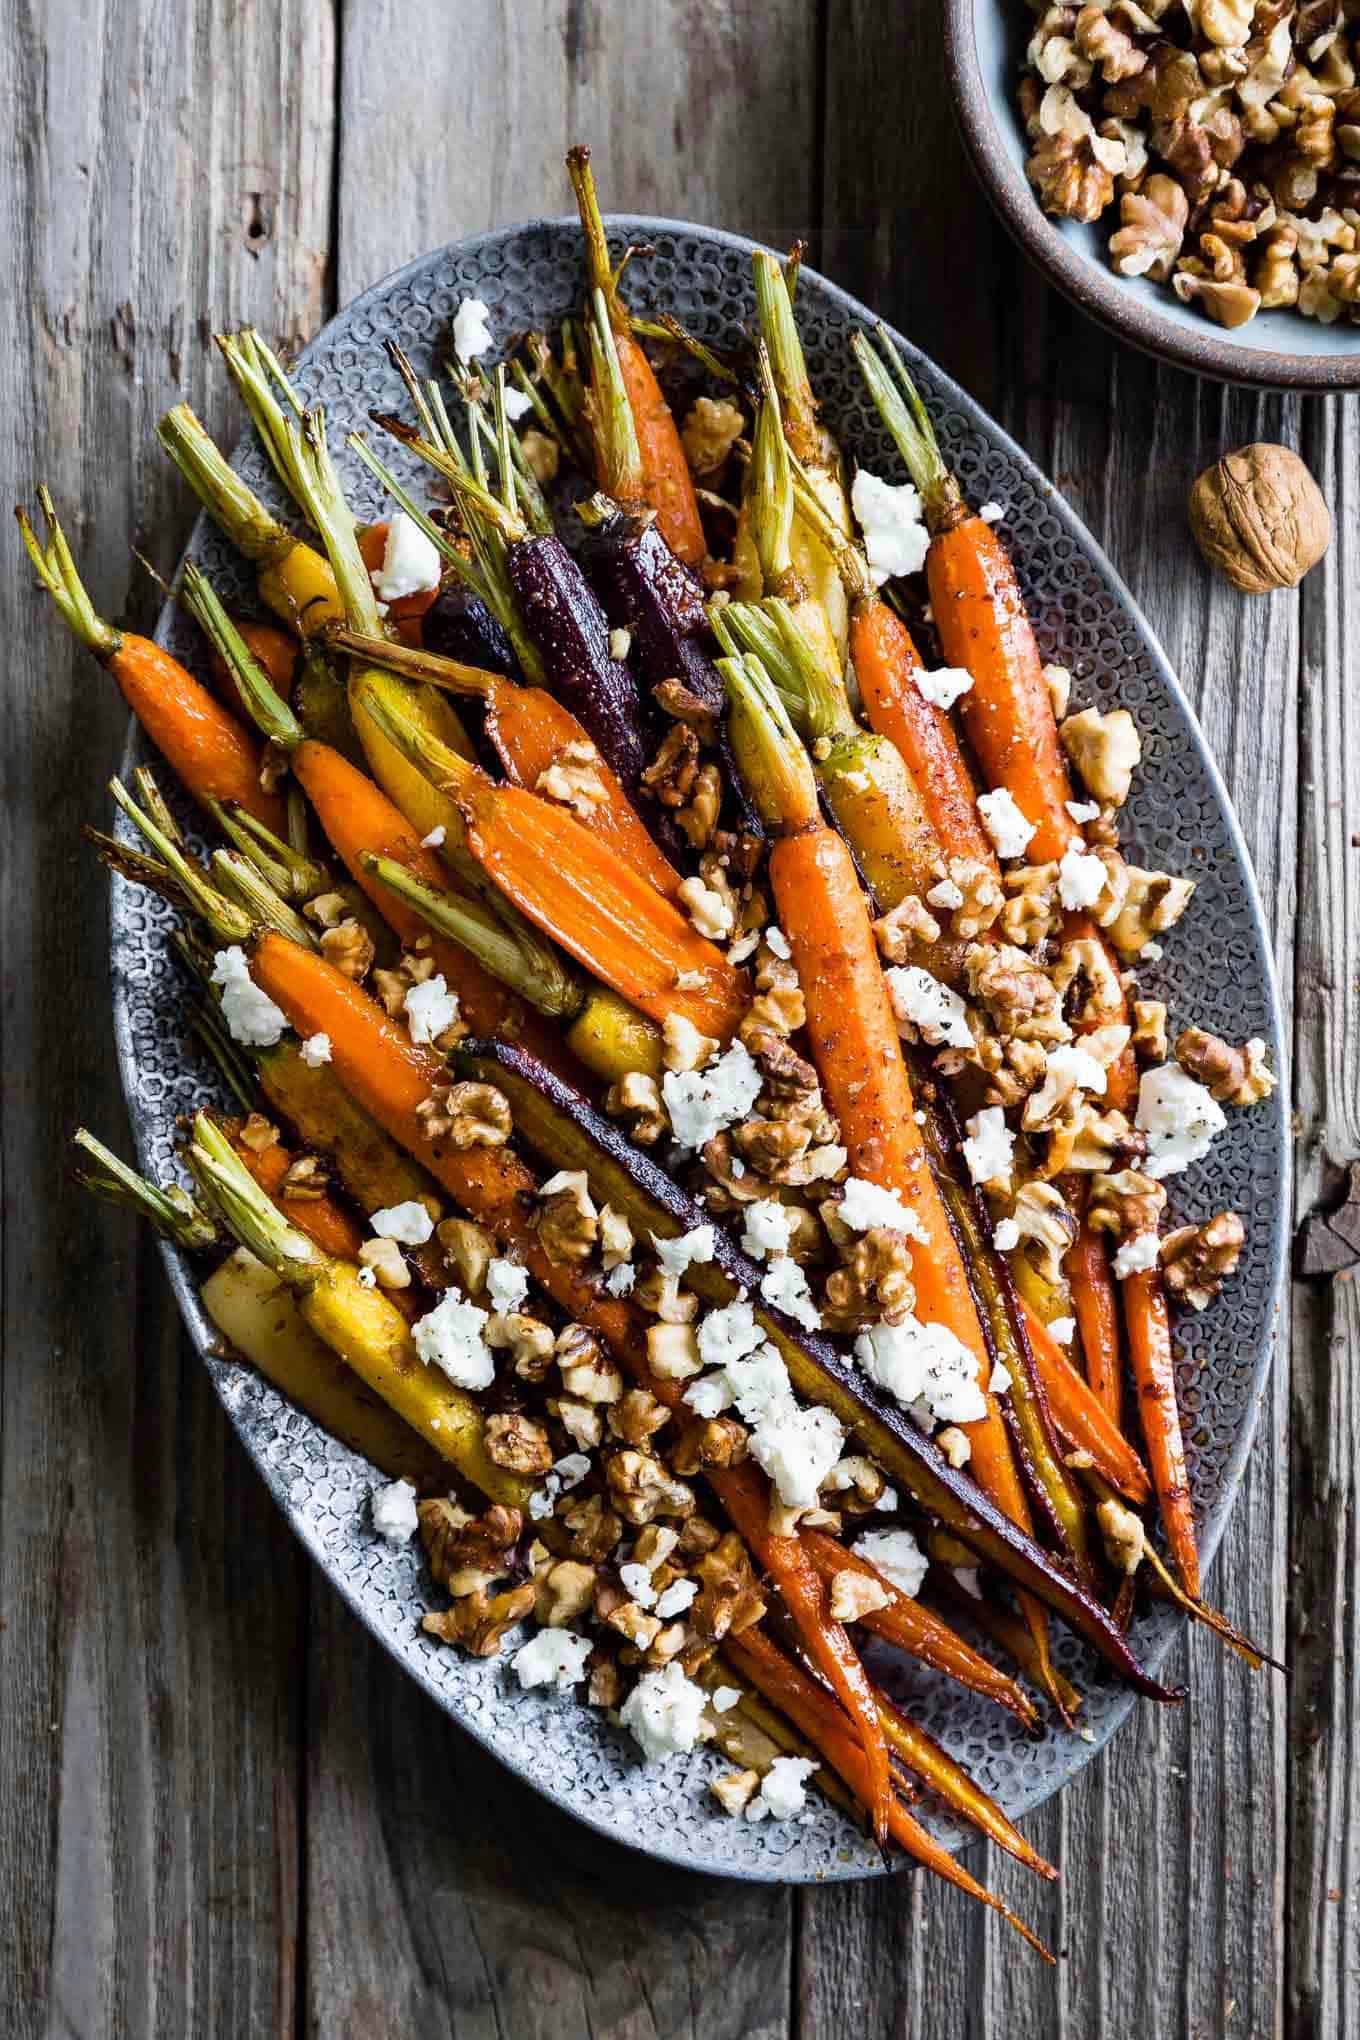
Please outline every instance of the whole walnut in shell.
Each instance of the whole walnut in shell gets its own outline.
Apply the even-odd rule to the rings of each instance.
[[[1299,457],[1287,447],[1268,443],[1254,443],[1223,456],[1199,476],[1188,497],[1190,525],[1203,556],[1242,592],[1257,593],[1296,585],[1325,552],[1330,540],[1330,515],[1319,488]]]

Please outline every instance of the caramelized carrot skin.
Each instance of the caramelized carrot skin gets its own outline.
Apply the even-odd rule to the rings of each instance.
[[[1201,1582],[1183,1438],[1174,1377],[1174,1353],[1165,1291],[1159,1270],[1151,1269],[1126,1276],[1121,1285],[1130,1363],[1136,1385],[1148,1459],[1171,1552],[1184,1589],[1191,1598],[1200,1599]]]
[[[330,1257],[355,1261],[367,1235],[355,1218],[327,1194],[315,1197],[292,1196],[281,1190],[294,1157],[276,1140],[263,1149],[254,1148],[235,1132],[231,1134],[233,1148],[257,1184],[270,1196],[290,1223]]]
[[[679,431],[641,344],[630,332],[615,326],[615,339],[620,369],[634,422],[642,463],[646,500],[656,512],[659,529],[678,558],[689,566],[698,567],[707,550],[696,494]]]
[[[289,700],[293,688],[300,648],[298,639],[272,624],[248,618],[234,620],[236,630],[281,697]],[[219,698],[235,712],[247,713],[229,666],[215,647],[210,647],[208,656],[213,687]]]
[[[998,872],[995,850],[978,817],[972,775],[949,716],[924,698],[914,680],[922,665],[907,628],[887,604],[876,598],[856,605],[850,624],[850,650],[870,727],[895,745],[913,776],[944,855],[979,860],[993,876]]]
[[[249,732],[181,664],[149,639],[125,633],[107,663],[130,709],[191,794],[198,800],[235,801],[279,835],[286,833],[284,803],[260,787],[261,748]]]
[[[1064,1257],[1063,1270],[1068,1279],[1081,1340],[1086,1377],[1093,1393],[1117,1427],[1120,1417],[1122,1396],[1118,1301],[1105,1238],[1091,1229],[1082,1214],[1078,1236]]]
[[[1036,831],[1027,853],[1033,861],[1060,858],[1076,832],[1063,804],[1073,796],[1036,640],[1011,559],[993,526],[971,515],[934,538],[926,564],[935,625],[947,664],[968,669],[975,684],[959,701],[967,734],[990,788],[1008,789]]]
[[[1126,1497],[1139,1505],[1149,1499],[1153,1490],[1145,1467],[1118,1427],[1117,1418],[1111,1415],[1051,1336],[1046,1326],[1029,1304],[1021,1299],[1031,1350],[1058,1431],[1068,1447],[1089,1452],[1097,1470]]]

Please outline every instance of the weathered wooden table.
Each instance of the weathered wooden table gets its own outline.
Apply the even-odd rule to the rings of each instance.
[[[1358,2030],[1354,1443],[1360,1416],[1355,1288],[1295,1292],[1249,1476],[1212,1582],[1232,1618],[1293,1661],[1293,1678],[1257,1677],[1198,1637],[1181,1653],[1189,1706],[1141,1712],[1110,1752],[1030,1826],[1065,1874],[1060,1896],[1023,1902],[1064,1958],[1048,1973],[987,1916],[914,1877],[806,1894],[706,1882],[655,1868],[544,1810],[406,1685],[299,1557],[185,1348],[151,1245],[69,1186],[64,1141],[77,1119],[125,1137],[109,1038],[104,885],[76,830],[101,811],[125,727],[121,706],[30,589],[14,551],[0,583],[3,623],[4,1374],[0,1556],[0,2000],[5,2034],[472,2036],[1041,2036],[1352,2034]],[[4,6],[0,472],[18,494],[50,481],[102,606],[144,621],[156,600],[129,547],[170,566],[192,509],[150,436],[157,413],[187,395],[216,427],[235,428],[208,336],[245,319],[290,344],[384,271],[443,240],[568,204],[562,152],[588,138],[609,206],[710,220],[781,243],[806,234],[819,266],[882,308],[988,405],[1068,493],[1142,600],[1197,704],[1253,850],[1293,1013],[1300,1207],[1316,1196],[1325,1158],[1360,1153],[1355,977],[1360,946],[1360,738],[1356,672],[1360,404],[1231,393],[1125,353],[1037,283],[991,221],[949,127],[933,7],[859,0],[271,0],[11,0]],[[1208,578],[1187,540],[1187,482],[1219,450],[1258,437],[1300,447],[1334,508],[1333,548],[1299,593],[1248,602]],[[1002,1858],[976,1867],[1006,1894],[1019,1883]]]

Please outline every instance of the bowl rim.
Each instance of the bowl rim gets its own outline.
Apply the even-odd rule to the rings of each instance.
[[[976,42],[976,11],[991,0],[946,0],[944,23],[945,57],[957,125],[981,185],[1011,234],[1059,289],[1106,329],[1143,352],[1211,379],[1267,389],[1337,392],[1360,388],[1360,334],[1353,352],[1322,355],[1240,347],[1209,325],[1202,335],[1189,331],[1124,287],[1119,279],[1076,249],[1039,207],[1023,174],[1001,141],[993,101],[985,86]]]

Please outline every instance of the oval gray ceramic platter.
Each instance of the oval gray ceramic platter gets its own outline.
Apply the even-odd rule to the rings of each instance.
[[[1018,111],[1017,88],[1033,17],[1013,0],[946,0],[945,59],[958,123],[978,176],[1007,229],[1061,291],[1116,335],[1144,351],[1208,377],[1264,387],[1335,391],[1360,387],[1360,329],[1344,320],[1327,325],[1285,309],[1263,312],[1239,329],[1226,330],[1178,299],[1169,287],[1144,278],[1120,278],[1111,271],[1106,252],[1109,223],[1087,225],[1046,215],[1024,171],[1029,147]]]
[[[750,1825],[721,1815],[706,1788],[722,1761],[706,1749],[661,1768],[643,1768],[625,1734],[574,1702],[518,1693],[502,1661],[474,1661],[422,1635],[419,1624],[434,1591],[417,1548],[394,1553],[371,1532],[366,1503],[376,1475],[240,1363],[223,1354],[198,1301],[192,1264],[170,1251],[165,1264],[188,1328],[236,1429],[299,1539],[366,1625],[438,1704],[513,1770],[590,1825],[674,1864],[767,1881],[811,1881],[877,1874],[881,1859],[845,1818],[819,1799],[796,1823]],[[928,362],[899,340],[927,396],[946,450],[974,502],[1000,502],[1045,655],[1072,667],[1077,702],[1128,705],[1143,731],[1144,769],[1125,815],[1131,856],[1200,880],[1191,910],[1146,981],[1179,1022],[1192,1019],[1231,1036],[1263,1035],[1280,1067],[1279,1010],[1262,915],[1242,839],[1194,718],[1153,636],[1100,550],[1025,455]],[[422,259],[375,286],[328,325],[297,362],[297,381],[310,400],[325,400],[332,446],[360,518],[382,515],[380,496],[342,441],[374,408],[399,409],[403,396],[380,345],[391,334],[423,370],[462,297],[477,294],[488,304],[498,345],[569,310],[581,283],[576,226],[537,223],[484,236]],[[1206,1557],[1218,1545],[1256,1422],[1283,1262],[1287,1153],[1280,1096],[1272,1104],[1235,1117],[1207,1165],[1175,1182],[1177,1211],[1200,1218],[1225,1205],[1254,1215],[1241,1271],[1222,1307],[1184,1326],[1179,1343],[1180,1382],[1192,1444],[1195,1503]],[[175,1171],[176,1118],[215,1094],[207,1071],[185,1051],[185,995],[166,942],[174,916],[158,899],[115,879],[111,906],[115,1015],[121,1071],[143,1168],[161,1180]],[[995,1709],[891,1659],[888,1671],[921,1718],[1015,1817],[1037,1805],[1073,1775],[1125,1718],[1132,1701],[1065,1632],[1057,1632],[1057,1660],[1084,1692],[1091,1742],[1058,1732],[1031,1744]],[[750,242],[680,223],[624,217],[611,223],[615,238],[649,242],[655,255],[631,272],[635,297],[645,289],[713,344],[731,343],[751,316]],[[845,343],[870,312],[805,269],[797,303],[814,384],[849,455],[893,478],[899,466],[865,401]],[[228,598],[251,600],[241,561],[203,519],[188,547]],[[1180,1625],[1163,1610],[1141,1620],[1134,1641],[1147,1660],[1160,1662]],[[253,437],[239,448],[235,463],[255,488],[288,515]],[[168,606],[158,636],[192,666],[202,659],[192,627]],[[134,728],[123,771],[150,756]],[[942,1817],[937,1830],[953,1844],[963,1839]]]

